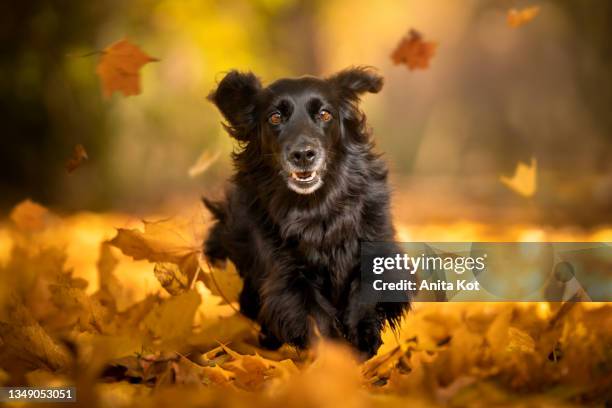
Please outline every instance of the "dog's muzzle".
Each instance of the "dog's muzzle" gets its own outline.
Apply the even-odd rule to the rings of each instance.
[[[323,184],[322,175],[323,165],[325,161],[325,154],[323,150],[307,145],[303,145],[291,150],[286,156],[284,162],[285,171],[288,176],[287,183],[289,188],[299,194],[310,194],[317,190]]]

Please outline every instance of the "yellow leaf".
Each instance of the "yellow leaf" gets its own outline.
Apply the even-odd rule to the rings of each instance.
[[[172,263],[156,263],[154,269],[154,274],[164,289],[171,295],[177,295],[189,289],[189,282],[187,278],[180,270],[179,266]]]
[[[189,176],[193,178],[203,173],[218,159],[220,155],[219,151],[212,153],[208,150],[204,150],[198,158],[196,162],[192,165],[188,171]]]
[[[116,91],[122,92],[124,96],[136,95],[141,93],[139,72],[143,65],[158,60],[146,54],[137,46],[124,39],[105,48],[98,64],[96,68],[96,72],[99,76],[102,82],[103,95],[108,98]]]
[[[58,308],[65,320],[64,324],[77,323],[82,331],[93,331],[102,333],[106,333],[109,328],[108,326],[113,318],[114,310],[111,304],[109,308],[104,306],[97,298],[88,296],[84,287],[79,287],[80,281],[71,279],[67,273],[65,278],[49,286],[52,301]]]
[[[198,331],[192,334],[187,341],[192,347],[200,349],[206,349],[211,348],[220,343],[224,343],[238,340],[253,336],[254,326],[252,322],[240,314],[234,314],[227,317],[223,317],[210,321]]]
[[[146,328],[152,336],[154,340],[160,340],[162,344],[169,346],[184,343],[189,335],[192,333],[192,329],[195,313],[200,303],[200,296],[196,291],[190,290],[180,295],[167,299],[161,304],[157,306],[144,318],[143,323]]]
[[[212,266],[207,260],[200,257],[199,260],[201,269],[203,270],[202,279],[207,288],[215,295],[221,297],[227,303],[238,302],[243,286],[243,282],[234,264],[228,260],[224,263],[226,268],[222,269],[216,266]]]
[[[535,351],[535,342],[533,338],[527,333],[519,329],[511,326],[508,330],[509,342],[508,341],[507,351],[514,352],[531,353]]]
[[[99,289],[97,295],[100,301],[112,308],[115,312],[118,306],[117,298],[124,294],[125,291],[118,278],[113,274],[119,262],[113,253],[110,245],[106,240],[100,244],[100,256],[97,263],[99,285]]]
[[[132,257],[136,260],[147,260],[151,262],[168,262],[180,264],[186,260],[186,258],[195,253],[199,252],[199,247],[183,236],[170,221],[150,222],[145,222],[145,228],[144,232],[134,229],[118,229],[117,234],[109,243],[120,249],[124,254]]]
[[[156,263],[154,270],[154,274],[164,289],[172,295],[177,295],[191,288],[193,279],[194,279],[199,267],[197,253],[192,253],[181,260],[179,264],[167,262]]]
[[[217,365],[212,367],[203,367],[202,372],[203,370],[204,377],[214,384],[218,386],[222,386],[230,384],[235,378],[235,374],[233,372],[224,369]]]
[[[67,368],[71,363],[72,359],[69,353],[62,347],[56,343],[31,315],[27,309],[18,303],[13,303],[10,307],[7,320],[0,322],[0,366],[18,370],[20,365],[28,369],[43,367],[53,370]]]
[[[515,173],[512,177],[500,176],[500,181],[514,192],[525,197],[530,197],[535,194],[537,187],[537,162],[535,158],[532,158],[530,166],[523,163],[518,163]]]

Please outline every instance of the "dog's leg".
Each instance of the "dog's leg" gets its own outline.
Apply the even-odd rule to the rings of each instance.
[[[280,263],[275,263],[272,267],[271,273],[266,279],[260,293],[261,299],[261,309],[258,320],[272,335],[284,343],[288,343],[301,349],[308,347],[314,334],[313,319],[311,308],[313,296],[311,282],[294,268],[283,269]]]
[[[252,320],[257,320],[261,307],[259,294],[252,284],[251,279],[245,277],[242,291],[239,298],[240,304],[240,312]],[[266,326],[262,324],[258,339],[260,345],[264,348],[271,350],[275,350],[282,346],[282,342],[273,334],[270,331]]]
[[[326,338],[342,338],[342,326],[338,318],[338,311],[324,295],[319,287],[313,287],[312,290],[313,302],[311,302],[311,313],[320,335]]]
[[[270,350],[276,350],[282,346],[283,342],[280,340],[273,334],[270,331],[266,326],[262,325],[258,338],[259,344],[264,348]]]
[[[350,293],[347,307],[344,312],[343,321],[345,328],[345,334],[348,341],[367,358],[374,356],[382,344],[381,333],[384,327],[385,322],[385,318],[375,303],[366,302],[359,296],[360,284],[359,279],[355,279],[351,284]]]
[[[224,261],[228,256],[227,251],[223,244],[223,240],[224,226],[221,221],[217,221],[210,230],[208,237],[204,244],[204,253],[208,259],[212,262],[220,261]]]

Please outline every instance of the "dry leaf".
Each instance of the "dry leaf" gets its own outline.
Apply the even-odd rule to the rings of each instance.
[[[212,367],[203,367],[203,371],[205,378],[213,384],[219,386],[225,386],[231,383],[235,379],[235,375],[233,372],[224,369],[219,366],[214,366]]]
[[[222,349],[229,355],[232,357],[232,361],[227,362],[223,364],[223,368],[232,372],[235,374],[237,383],[241,387],[250,390],[257,390],[262,386],[270,370],[272,370],[274,365],[269,361],[258,355],[241,355],[233,351],[223,344]]]
[[[196,318],[195,322],[198,327],[203,328],[215,322],[219,318],[232,316],[233,314],[238,313],[238,305],[225,303],[222,298],[211,293],[211,292],[202,281],[197,281],[193,288],[197,291],[201,298],[201,303],[196,314]]]
[[[192,228],[181,228],[175,221],[145,223],[144,231],[132,231],[118,240],[124,252],[158,263],[157,273],[170,291],[176,286],[178,295],[162,300],[162,295],[151,295],[123,311],[115,310],[114,304],[125,283],[120,279],[143,265],[115,255],[117,252],[104,242],[94,250],[91,262],[97,261],[100,289],[93,296],[86,291],[88,281],[75,276],[65,267],[67,258],[75,268],[74,275],[89,277],[63,248],[38,246],[52,237],[52,244],[63,242],[70,221],[57,228],[44,222],[45,234],[15,234],[8,260],[0,263],[0,384],[61,385],[76,378],[80,399],[90,402],[88,406],[507,406],[525,402],[529,406],[565,406],[569,403],[601,403],[611,385],[609,344],[612,344],[612,305],[576,302],[551,312],[548,303],[420,303],[407,316],[400,330],[382,334],[385,343],[378,356],[361,365],[348,347],[324,340],[307,352],[298,352],[288,345],[272,352],[257,348],[257,324],[235,312],[236,303],[224,304],[213,288],[226,297],[237,297],[241,282],[234,265],[216,266],[211,275],[205,262],[196,280],[194,271],[199,270],[199,240],[191,237]],[[78,227],[76,238],[89,234],[89,223]],[[9,299],[20,298],[20,310]]]
[[[199,255],[195,252],[181,259],[180,263],[162,262],[156,263],[154,270],[154,274],[164,289],[171,295],[177,295],[184,292],[192,287],[193,281],[196,277],[199,267],[198,261]]]
[[[16,303],[11,305],[10,320],[0,321],[0,366],[13,370],[23,363],[26,367],[39,368],[46,368],[52,370],[56,370],[68,367],[71,361],[70,355],[64,348],[57,344],[31,315],[27,309],[20,304]]]
[[[70,273],[68,273],[57,282],[48,286],[51,293],[51,299],[53,303],[59,310],[67,325],[78,324],[81,331],[92,331],[98,333],[107,333],[112,319],[115,311],[113,305],[105,306],[97,299],[88,295],[85,290],[87,282],[72,278]]]
[[[173,231],[171,226],[163,222],[145,222],[145,228],[144,232],[133,229],[118,229],[117,234],[110,242],[110,244],[120,249],[124,254],[132,257],[136,260],[147,260],[151,262],[169,262],[177,264],[181,264],[185,259],[195,253],[199,252],[200,248],[186,239],[176,231]]]
[[[71,173],[79,167],[80,167],[83,161],[89,158],[87,152],[82,144],[77,144],[74,148],[71,157],[67,161],[65,166],[67,173]]]
[[[190,177],[194,178],[199,175],[203,173],[218,159],[220,155],[219,151],[212,153],[208,150],[204,150],[198,158],[196,162],[189,168],[188,173]]]
[[[240,314],[232,314],[231,316],[218,318],[214,320],[208,321],[204,327],[200,328],[190,336],[187,340],[190,346],[202,350],[206,350],[212,348],[220,342],[225,343],[253,337],[255,332],[254,323],[247,318]]]
[[[100,76],[104,96],[109,99],[115,91],[121,92],[124,96],[137,95],[141,93],[140,84],[140,70],[142,66],[150,62],[158,61],[158,59],[151,57],[143,52],[139,47],[124,39],[105,47],[95,72]]]
[[[49,211],[44,207],[39,204],[34,202],[29,199],[26,199],[14,207],[10,214],[10,218],[20,230],[28,232],[36,232],[41,231],[47,227],[49,218]]]
[[[402,39],[392,54],[391,57],[394,64],[405,64],[410,70],[421,69],[427,69],[431,59],[434,55],[437,47],[437,43],[424,41],[421,34],[412,28],[407,36]]]
[[[512,177],[500,176],[500,181],[514,192],[525,197],[532,197],[535,193],[537,189],[537,162],[535,158],[532,158],[530,166],[523,163],[518,163],[517,167],[513,176]]]
[[[235,266],[231,261],[227,260],[223,269],[217,266],[210,265],[207,260],[200,257],[199,260],[201,268],[203,272],[201,277],[206,286],[214,295],[219,296],[227,303],[238,302],[243,286],[243,281],[238,272]]]
[[[111,245],[106,241],[101,243],[100,248],[100,256],[97,263],[99,285],[99,289],[97,295],[100,302],[114,311],[117,311],[117,298],[123,293],[123,287],[117,278],[114,274],[114,271],[118,264],[118,260],[113,254],[111,250]]]
[[[155,275],[164,289],[171,295],[177,295],[189,289],[189,281],[187,276],[182,272],[177,264],[169,263],[156,263],[154,270]]]
[[[519,9],[510,9],[507,14],[507,22],[510,27],[515,28],[519,27],[529,22],[535,18],[539,14],[540,8],[539,6],[533,6],[517,10]]]
[[[159,340],[166,346],[174,346],[183,344],[192,332],[193,324],[195,313],[200,303],[200,295],[195,291],[192,290],[166,300],[161,304],[157,306],[144,318],[143,323],[150,334],[153,340]]]
[[[511,352],[532,353],[535,351],[535,342],[533,338],[526,332],[515,327],[510,327],[508,330],[509,341],[508,343],[507,350]]]

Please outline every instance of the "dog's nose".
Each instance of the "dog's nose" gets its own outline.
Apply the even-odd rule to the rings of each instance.
[[[289,157],[292,164],[296,166],[305,167],[311,164],[315,161],[317,154],[316,150],[310,146],[302,146],[295,149],[290,152]]]

